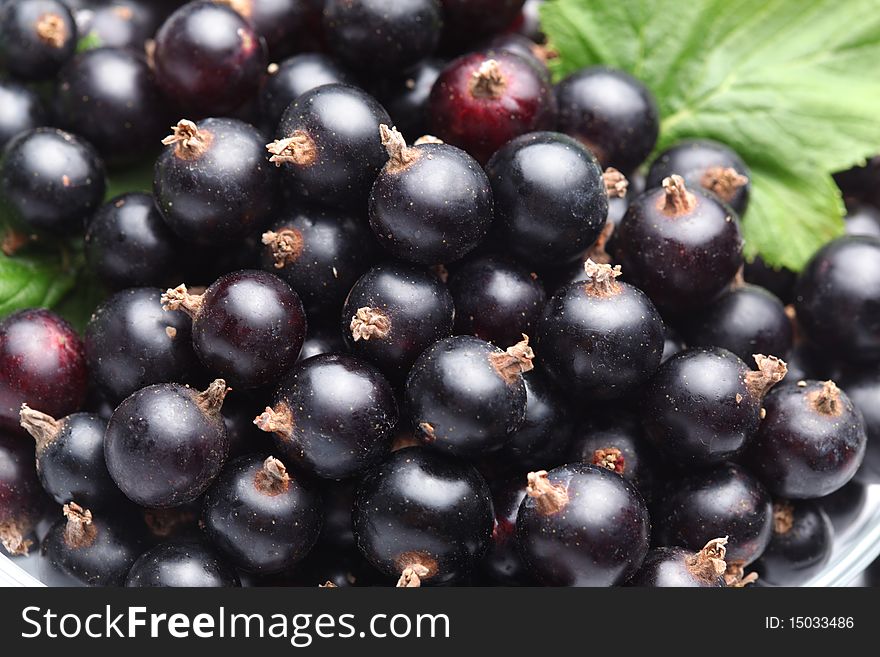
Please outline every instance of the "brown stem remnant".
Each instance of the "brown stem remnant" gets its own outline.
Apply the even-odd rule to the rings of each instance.
[[[32,409],[26,404],[22,404],[20,411],[20,425],[36,440],[36,453],[38,457],[57,438],[61,431],[63,423],[55,419],[49,415]]]
[[[295,263],[302,254],[304,247],[304,240],[301,232],[294,228],[286,227],[276,231],[268,231],[263,234],[261,240],[264,245],[270,247],[275,269],[283,269],[286,265]]]
[[[743,588],[753,583],[758,580],[758,574],[753,572],[746,575],[744,565],[740,563],[729,563],[724,574],[725,583],[727,587],[738,588]]]
[[[432,443],[436,441],[435,429],[433,425],[427,422],[420,422],[418,427],[423,437],[427,442]]]
[[[19,523],[13,520],[0,523],[0,543],[11,556],[24,556],[29,553],[29,549],[34,543],[30,540],[24,538],[24,530]]]
[[[536,501],[537,510],[542,515],[551,515],[557,513],[565,508],[569,501],[569,497],[566,487],[560,484],[556,485],[550,483],[547,470],[536,471],[527,474],[527,495]]]
[[[338,588],[336,584],[329,580],[327,580],[322,584],[318,584],[319,588]]]
[[[355,342],[360,340],[381,339],[387,337],[391,329],[391,320],[377,308],[366,307],[362,307],[357,310],[350,323],[350,331]]]
[[[201,295],[190,294],[187,289],[186,285],[182,284],[172,289],[167,289],[160,299],[163,310],[170,311],[182,310],[191,318],[195,318],[199,313],[201,309],[203,299]]]
[[[300,166],[309,166],[317,160],[317,146],[310,136],[302,130],[295,130],[290,137],[277,140],[265,146],[271,155],[269,161],[279,166],[284,163],[288,163]]]
[[[625,456],[617,447],[609,447],[595,450],[592,459],[592,464],[622,474],[625,470]]]
[[[727,537],[710,540],[698,553],[686,558],[686,564],[688,569],[694,576],[711,582],[724,575],[727,569],[727,565],[725,561]]]
[[[624,198],[627,192],[629,183],[625,176],[618,170],[612,167],[609,167],[604,170],[603,176],[606,192],[609,198]]]
[[[745,384],[747,389],[754,399],[761,401],[772,387],[781,381],[785,376],[787,372],[787,364],[782,360],[773,356],[767,356],[760,354],[755,354],[753,357],[758,367],[758,371],[749,371],[745,377]]]
[[[438,145],[446,143],[434,135],[426,134],[415,140],[413,145],[416,146],[428,144],[436,144]]]
[[[673,175],[662,180],[662,186],[665,193],[660,202],[659,209],[666,215],[670,217],[678,217],[689,213],[696,207],[696,197],[686,188],[684,180],[680,175]]]
[[[726,167],[715,166],[706,170],[702,177],[700,182],[702,187],[714,193],[719,197],[726,202],[731,202],[738,189],[749,183],[749,178],[741,174],[731,167]]]
[[[429,573],[429,569],[419,563],[415,563],[403,569],[402,573],[396,585],[397,588],[417,588],[421,586],[421,578],[426,577]]]
[[[408,147],[404,138],[400,132],[394,127],[389,128],[386,124],[380,124],[379,129],[381,143],[385,148],[388,155],[389,159],[386,165],[388,171],[393,174],[403,171],[419,158],[420,154],[419,150]]]
[[[161,143],[167,146],[174,145],[174,155],[181,159],[189,161],[197,159],[203,155],[209,147],[213,140],[213,134],[207,131],[200,130],[194,122],[182,118],[172,129],[172,134],[164,138]]]
[[[271,407],[266,407],[265,411],[254,419],[254,424],[261,430],[265,432],[278,434],[280,436],[289,438],[292,434],[294,429],[294,420],[292,412],[288,405],[280,401],[274,409]]]
[[[206,415],[213,416],[219,416],[225,397],[231,390],[226,384],[225,379],[215,379],[205,390],[196,394],[196,403]]]
[[[50,12],[40,15],[36,23],[35,28],[37,36],[44,42],[54,48],[59,49],[63,47],[68,37],[68,31],[65,23],[62,17],[55,13]]]
[[[475,98],[494,99],[499,98],[505,90],[507,83],[503,75],[498,61],[494,59],[487,59],[473,72],[470,84],[470,92]]]
[[[264,462],[262,467],[256,474],[254,480],[254,485],[257,490],[262,493],[269,496],[276,496],[285,492],[289,489],[291,479],[284,464],[279,460],[270,455]]]
[[[91,546],[94,542],[97,536],[97,529],[94,525],[91,511],[85,509],[73,502],[63,505],[63,513],[67,520],[67,523],[64,529],[63,539],[67,546],[73,549],[85,548]]]
[[[595,263],[601,264],[610,265],[612,260],[610,255],[607,251],[607,245],[613,235],[616,228],[615,224],[611,220],[606,222],[595,243],[590,248],[586,255],[586,260],[591,260]]]
[[[773,504],[773,521],[774,533],[779,534],[787,534],[792,528],[794,524],[794,507],[789,501],[778,501]]]
[[[522,334],[523,340],[508,348],[503,352],[492,352],[488,357],[491,365],[506,383],[512,385],[525,373],[534,368],[533,360],[535,356],[534,352],[529,345],[529,338],[526,334]]]
[[[833,381],[829,380],[823,383],[821,389],[808,393],[809,400],[814,410],[822,415],[838,417],[843,413],[843,407],[841,401],[840,390]]]
[[[612,266],[609,264],[604,264],[598,263],[589,258],[584,264],[584,269],[586,276],[586,280],[583,287],[588,295],[601,298],[608,298],[617,294],[620,292],[621,286],[615,279],[621,275],[621,265]]]

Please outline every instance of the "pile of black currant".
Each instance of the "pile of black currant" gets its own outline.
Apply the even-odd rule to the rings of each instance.
[[[538,0],[246,0],[171,2],[136,0],[0,0],[0,202],[10,226],[2,245],[9,253],[59,241],[84,258],[107,292],[81,336],[53,311],[26,308],[0,320],[0,540],[11,556],[40,544],[47,563],[85,584],[134,586],[361,585],[743,586],[801,584],[829,559],[833,534],[857,516],[866,485],[880,479],[880,163],[839,177],[851,208],[847,235],[823,247],[799,275],[744,261],[739,217],[748,209],[751,172],[730,147],[704,139],[677,144],[648,161],[658,137],[658,112],[650,91],[626,73],[593,66],[552,84],[536,19]],[[131,191],[106,200],[105,181],[145,161],[153,164],[152,193]]]

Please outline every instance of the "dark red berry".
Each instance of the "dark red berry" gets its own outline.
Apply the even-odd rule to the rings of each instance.
[[[770,542],[760,558],[754,565],[762,583],[774,586],[800,586],[821,571],[830,559],[833,544],[834,532],[829,518],[816,502],[807,500],[793,501],[779,501],[773,504],[773,532]]]
[[[234,568],[202,539],[178,539],[165,542],[146,551],[134,562],[125,580],[125,587],[237,587],[241,585],[239,578]]]
[[[0,64],[15,76],[28,80],[44,80],[55,74],[64,63],[73,56],[77,43],[77,27],[73,15],[65,3],[57,0],[15,0],[4,4],[0,9]]]
[[[726,587],[724,576],[727,566],[725,559],[727,538],[711,540],[703,549],[696,553],[686,549],[673,547],[663,547],[652,549],[647,555],[640,568],[627,583],[629,586],[648,587],[672,587],[679,588],[688,587],[699,588]]]

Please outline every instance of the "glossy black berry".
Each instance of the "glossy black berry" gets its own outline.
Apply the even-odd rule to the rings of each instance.
[[[273,131],[280,121],[287,107],[301,95],[321,85],[337,83],[354,84],[355,80],[352,74],[330,57],[322,53],[303,53],[284,60],[277,64],[270,64],[267,76],[263,83],[259,93],[259,106],[262,125]]]
[[[861,204],[848,209],[847,215],[845,217],[845,229],[847,234],[880,237],[880,209],[878,209],[866,204]]]
[[[493,510],[490,491],[482,476],[470,465],[452,456],[422,447],[408,447],[395,452],[365,477],[359,489],[353,511],[354,530],[359,549],[372,564],[387,575],[402,578],[397,586],[416,586],[420,583],[441,584],[456,580],[471,572],[488,547],[493,527]]]
[[[33,543],[33,532],[47,505],[47,501],[37,477],[33,447],[22,437],[4,432],[0,433],[0,543],[8,556],[27,555]]]
[[[100,515],[93,516],[91,511],[72,502],[63,506],[64,516],[52,526],[43,542],[42,550],[50,565],[65,574],[88,586],[122,586],[129,570],[142,551],[144,542],[142,532],[124,519]]]
[[[664,363],[646,385],[640,410],[646,438],[671,462],[683,467],[717,464],[737,456],[756,432],[761,421],[761,403],[768,391],[786,375],[785,362],[771,356],[756,355],[757,371],[751,369],[737,356],[721,348],[694,348],[680,352]]]
[[[239,578],[234,568],[202,539],[177,539],[162,543],[146,551],[134,562],[125,580],[125,587],[237,587],[241,585]]]
[[[385,74],[399,72],[413,66],[433,53],[439,41],[442,25],[441,10],[438,0],[327,0],[324,5],[323,25],[329,47],[338,58],[353,68],[369,70]]]
[[[429,446],[465,456],[476,456],[501,447],[525,419],[526,395],[523,373],[531,370],[534,355],[526,337],[505,351],[483,340],[470,336],[457,336],[437,341],[417,359],[407,379],[405,391],[406,404],[418,438]]]
[[[495,50],[502,50],[509,51],[531,60],[539,67],[543,69],[548,80],[550,79],[550,74],[546,64],[548,57],[547,50],[531,39],[521,34],[511,31],[496,36],[489,41],[486,49]]]
[[[160,290],[155,288],[137,288],[121,291],[109,297],[97,307],[87,325],[85,335],[85,352],[93,382],[114,405],[136,391],[148,385],[191,380],[198,363],[192,348],[190,319],[181,313],[168,313],[162,309]],[[38,409],[36,401],[30,402]]]
[[[89,264],[99,279],[107,286],[116,289],[149,285],[164,286],[173,281],[182,249],[177,238],[168,227],[158,209],[151,194],[131,192],[112,199],[99,208],[88,224],[85,237],[86,254]]]
[[[36,469],[44,490],[59,504],[80,500],[90,508],[105,507],[119,501],[120,493],[108,472],[104,455],[104,435],[107,423],[98,416],[87,413],[75,413],[57,420],[51,416],[24,405],[21,410],[21,424],[36,440]]]
[[[317,355],[335,352],[342,353],[348,351],[335,318],[331,322],[321,323],[310,322],[308,326],[308,332],[299,356],[297,363]]]
[[[347,294],[355,282],[374,263],[377,250],[374,238],[363,217],[352,213],[314,206],[301,206],[274,222],[262,236],[261,260],[263,268],[279,276],[297,292],[309,314],[338,313]]]
[[[262,227],[272,212],[277,190],[277,173],[265,158],[265,137],[253,126],[234,119],[205,119],[197,124],[183,119],[173,128],[173,134],[164,140],[165,149],[156,161],[153,186],[156,203],[171,229],[184,240],[207,245],[233,242]]]
[[[174,507],[194,500],[205,491],[222,468],[228,453],[228,438],[220,410],[227,388],[224,381],[217,379],[203,392],[173,383],[157,384],[141,389],[122,402],[109,421],[105,436],[105,458],[110,475],[125,495],[139,505],[150,508]]]
[[[274,396],[272,406],[254,420],[260,429],[272,433],[278,451],[286,461],[295,463],[323,478],[341,479],[357,475],[380,460],[390,448],[391,433],[398,420],[398,411],[393,389],[375,367],[352,356],[340,354],[323,354],[306,360],[296,366],[282,381]]]
[[[861,516],[866,504],[868,495],[868,486],[854,479],[833,493],[816,500],[819,505],[828,517],[836,534],[841,534],[852,526]]]
[[[355,355],[370,361],[382,370],[394,382],[404,378],[419,355],[429,346],[452,333],[454,313],[453,300],[445,285],[432,273],[424,269],[393,263],[374,266],[356,282],[345,301],[342,314],[342,333],[349,350]]]
[[[864,458],[861,466],[856,476],[864,483],[880,483],[880,373],[872,369],[847,376],[842,382],[842,386],[854,407],[860,411],[864,422],[867,439],[867,444]]]
[[[288,472],[283,463],[277,459],[260,455],[249,455],[231,462],[224,470],[205,498],[202,520],[209,539],[236,566],[249,572],[266,573],[279,572],[305,557],[318,538],[322,523],[322,511],[320,495],[300,474]]]
[[[475,248],[488,232],[492,219],[492,194],[488,179],[479,164],[463,150],[445,144],[425,143],[409,147],[398,131],[383,124],[379,131],[390,158],[377,177],[369,197],[370,225],[380,244],[396,258],[424,265],[449,263],[458,260]]]
[[[48,115],[42,101],[38,95],[28,87],[11,80],[2,79],[0,83],[0,150],[13,138],[20,133],[48,124]]]
[[[85,141],[66,132],[52,128],[39,128],[20,134],[8,142],[0,158],[0,197],[13,218],[34,229],[66,234],[81,232],[87,220],[103,200],[106,185],[104,165],[94,148]]]
[[[772,267],[767,264],[760,256],[756,256],[753,260],[745,262],[743,271],[745,282],[767,289],[776,296],[784,303],[788,304],[792,302],[794,297],[794,289],[797,278],[797,274],[789,269]]]
[[[403,135],[407,135],[414,139],[424,136],[430,132],[428,110],[429,97],[434,83],[445,65],[444,61],[437,59],[426,59],[402,76],[397,76],[383,85],[381,89],[380,98],[391,117],[394,125]]]
[[[65,62],[73,56],[77,42],[77,27],[73,16],[66,4],[57,0],[15,0],[0,7],[0,64],[15,76],[28,80],[44,80],[54,75]]]
[[[650,190],[632,201],[616,233],[614,254],[624,267],[628,281],[640,288],[662,309],[678,310],[706,304],[728,286],[743,263],[742,240],[737,221],[728,207],[712,195],[697,189],[689,190],[680,176],[665,178],[662,188]]]
[[[311,49],[306,43],[307,33],[311,28],[310,22],[314,11],[310,5],[316,5],[315,0],[220,0],[220,3],[228,5],[241,14],[253,27],[257,34],[265,40],[271,56],[275,58],[281,57],[301,49]]]
[[[773,504],[773,532],[770,542],[760,558],[754,565],[762,583],[777,586],[800,586],[820,571],[830,559],[834,532],[830,520],[820,506],[815,501],[801,500],[792,502],[780,501]]]
[[[234,110],[255,93],[267,64],[265,45],[249,23],[231,8],[221,4],[202,0],[188,3],[173,13],[160,28],[155,38],[154,67],[157,80],[164,93],[184,110],[201,117],[210,112],[216,115]]]
[[[676,547],[666,547],[654,548],[648,553],[639,569],[628,582],[628,586],[647,587],[703,588],[725,587],[724,573],[727,567],[725,560],[727,539],[721,538],[709,542],[703,549],[698,552]]]
[[[523,499],[526,497],[527,489],[526,484],[519,478],[503,485],[500,490],[493,494],[493,504],[495,517],[490,546],[481,565],[481,574],[488,578],[494,584],[509,586],[532,585],[533,578],[520,553],[516,537],[516,518]]]
[[[648,511],[642,498],[630,482],[607,469],[584,463],[573,463],[548,471],[529,472],[527,494],[520,507],[516,523],[516,533],[522,555],[531,571],[543,584],[551,586],[611,586],[623,583],[638,569],[648,550],[650,531]]]
[[[651,93],[641,82],[624,72],[603,67],[588,67],[571,74],[556,85],[555,90],[559,114],[558,129],[580,141],[591,150],[603,167],[612,166],[626,173],[638,167],[653,149],[657,139],[659,127],[658,109]]]
[[[880,295],[880,238],[861,236],[846,236],[830,242],[816,253],[801,273],[796,288],[795,306],[798,322],[808,337],[826,350],[840,357],[857,363],[874,362],[880,359],[880,304],[876,303]]]
[[[483,165],[499,148],[515,137],[530,132],[553,129],[556,117],[556,102],[545,71],[533,61],[509,51],[490,51],[467,54],[449,63],[437,79],[432,89],[429,101],[429,123],[432,133],[441,139],[468,152]]]
[[[512,23],[524,5],[525,0],[482,0],[478,2],[471,0],[440,0],[443,10],[445,38],[458,45],[466,45],[484,36],[498,32]]]
[[[373,97],[356,87],[344,84],[330,84],[314,88],[298,97],[286,110],[276,132],[276,141],[268,145],[270,161],[281,167],[285,185],[298,195],[338,207],[363,207],[378,173],[388,158],[380,139],[379,124],[391,124],[389,115]]]
[[[626,394],[645,382],[658,367],[663,349],[665,331],[662,318],[646,295],[631,285],[617,281],[621,268],[589,261],[585,265],[588,281],[567,285],[547,302],[538,326],[536,345],[545,368],[555,382],[573,397],[584,399],[612,399]]]
[[[765,289],[751,285],[743,285],[726,292],[681,324],[682,332],[688,345],[694,347],[719,347],[729,350],[747,363],[751,362],[752,354],[787,354],[792,345],[793,331],[791,322],[781,301]]]
[[[751,189],[750,171],[738,154],[726,145],[710,140],[685,140],[661,152],[652,163],[647,175],[646,184],[648,188],[656,188],[661,186],[664,179],[675,174],[680,175],[691,189],[699,187],[714,193],[732,208],[739,216],[743,216],[747,208]]]
[[[737,583],[743,575],[742,569],[757,559],[763,552],[771,538],[773,522],[772,505],[770,495],[763,486],[742,467],[732,464],[725,464],[715,468],[701,471],[669,484],[663,494],[657,497],[657,505],[653,514],[655,534],[654,541],[661,546],[686,548],[693,551],[699,550],[713,538],[728,537],[726,560],[728,565],[729,583]]]
[[[78,410],[85,399],[87,390],[87,370],[82,340],[68,323],[51,311],[39,309],[18,311],[0,321],[0,428],[13,433],[22,433],[19,423],[19,412],[22,404],[27,403],[56,417],[62,417]]]
[[[864,457],[867,440],[863,418],[845,393],[831,381],[801,381],[796,384],[783,385],[771,392],[764,400],[765,416],[758,431],[750,445],[746,457],[749,467],[775,496],[787,499],[817,498],[832,493],[852,479]]]
[[[192,335],[195,352],[209,371],[227,379],[231,385],[240,388],[252,388],[275,384],[296,360],[306,334],[306,319],[301,300],[288,284],[276,276],[263,271],[245,270],[225,275],[216,281],[201,295],[190,295],[183,284],[161,296],[165,310],[181,310],[192,318]]]
[[[685,344],[681,338],[673,331],[668,326],[667,328],[664,343],[663,353],[661,357],[661,363],[665,363],[670,358],[686,348]]]

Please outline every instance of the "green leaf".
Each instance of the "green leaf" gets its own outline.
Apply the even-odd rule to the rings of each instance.
[[[601,63],[627,70],[644,82],[657,97],[662,119],[658,150],[686,137],[705,137],[727,143],[744,158],[752,170],[754,194],[743,223],[749,255],[759,254],[771,264],[799,270],[820,245],[842,232],[842,202],[829,174],[860,163],[880,149],[880,121],[876,120],[880,97],[880,75],[874,65],[880,58],[880,17],[875,0],[813,0],[693,0],[685,6],[674,0],[630,0],[621,3],[602,0],[551,0],[542,7],[543,27],[559,57],[553,65],[557,77],[588,65]]]
[[[46,255],[35,255],[10,257],[0,254],[0,318],[20,309],[35,307],[53,307],[75,284],[75,273],[73,269],[62,264],[57,257]]]
[[[93,49],[100,48],[103,44],[98,34],[94,32],[90,32],[78,40],[76,48],[76,52],[79,53]]]

